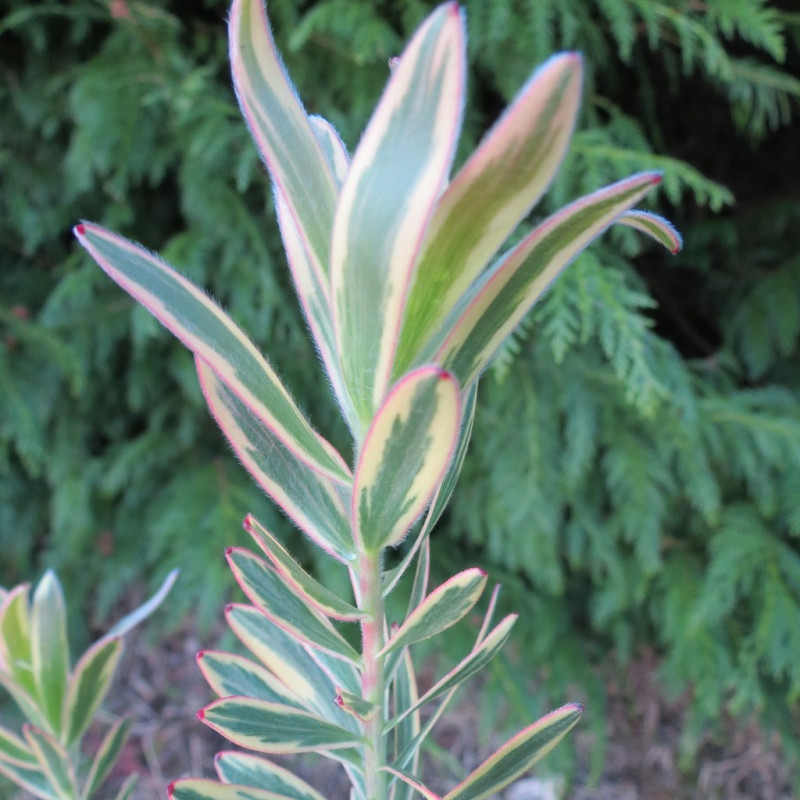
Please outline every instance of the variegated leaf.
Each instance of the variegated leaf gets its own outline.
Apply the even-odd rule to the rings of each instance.
[[[569,704],[552,712],[524,730],[511,739],[451,791],[446,794],[443,800],[482,800],[499,791],[520,775],[532,767],[536,762],[553,749],[564,736],[578,721],[584,709],[581,704]]]
[[[367,722],[373,720],[377,715],[380,709],[376,704],[364,699],[361,695],[338,689],[335,699],[336,704],[346,713],[363,722]]]
[[[392,767],[383,767],[384,770],[402,781],[409,787],[421,795],[426,800],[443,800],[440,796],[425,786],[413,775],[402,770]]]
[[[349,730],[333,724],[322,718],[290,706],[247,698],[232,697],[216,701],[197,713],[199,718],[207,725],[235,744],[248,749],[266,753],[283,754],[339,749],[363,744],[361,737]]]
[[[416,705],[419,698],[416,675],[410,651],[406,648],[392,685],[394,696],[394,708],[398,710],[410,708]],[[414,711],[404,717],[395,728],[394,736],[389,741],[394,745],[390,760],[394,762],[414,740],[419,735],[421,728],[419,711]],[[398,786],[394,792],[394,800],[410,800],[412,792],[408,786]],[[412,774],[417,772],[421,750],[417,749],[409,767]]]
[[[326,618],[306,604],[299,595],[287,591],[281,579],[271,565],[249,551],[239,548],[229,548],[226,554],[235,578],[246,595],[257,607],[279,627],[298,640],[354,663],[360,662],[360,656]]]
[[[454,489],[462,468],[471,436],[473,426],[478,382],[476,381],[466,391],[462,399],[462,420],[456,449],[445,474],[435,494],[421,530],[399,565],[385,573],[384,578],[383,596],[386,597],[396,586],[415,556],[419,548],[423,546],[448,503]]]
[[[49,733],[25,723],[23,727],[23,734],[29,747],[36,757],[40,768],[60,798],[70,800],[77,797],[76,779],[70,758],[66,750],[56,737]]]
[[[313,261],[314,269],[320,275],[327,274],[331,233],[338,194],[337,180],[277,52],[262,0],[234,0],[229,17],[230,57],[234,84],[241,109],[276,186],[288,203],[291,216]]]
[[[89,773],[86,778],[82,795],[83,800],[88,800],[93,797],[114,766],[120,753],[128,738],[131,722],[130,718],[123,718],[115,722],[105,735],[93,758]]]
[[[349,171],[350,161],[346,146],[332,124],[319,115],[313,115],[308,118],[311,126],[339,187],[343,184]]]
[[[345,601],[318,582],[298,564],[275,537],[251,515],[247,515],[243,525],[270,560],[276,572],[280,575],[288,590],[303,598],[306,603],[328,617],[344,621],[358,621],[366,616],[362,611]]]
[[[325,800],[318,792],[302,780],[286,769],[262,757],[234,751],[225,751],[217,754],[214,760],[215,769],[223,783],[257,787],[293,800]]]
[[[383,649],[382,654],[435,636],[460,621],[475,605],[483,592],[487,579],[487,574],[483,569],[473,568],[464,571],[449,579],[432,591],[418,607],[414,609],[400,628],[391,636]]]
[[[35,681],[33,677],[29,604],[30,584],[21,584],[5,594],[0,607],[0,673],[6,672],[27,694],[35,694]]]
[[[429,503],[445,472],[458,438],[461,412],[458,386],[450,374],[435,366],[424,366],[406,375],[394,386],[372,422],[363,445],[354,479],[352,515],[355,535],[360,546],[369,551],[399,544],[415,520]]]
[[[19,683],[12,677],[0,670],[0,685],[12,698],[27,719],[38,726],[44,728],[48,727],[49,723],[42,709],[40,709],[38,698],[34,696],[21,687]]]
[[[203,360],[215,374],[283,444],[292,456],[320,473],[338,481],[349,481],[349,470],[341,457],[332,446],[314,431],[294,403],[271,366],[235,323],[196,285],[140,246],[94,224],[84,223],[75,227],[77,238],[98,264],[115,282],[148,310],[188,348]]]
[[[202,360],[196,359],[196,365],[202,389],[211,412],[242,463],[266,492],[303,531],[320,547],[343,562],[348,562],[355,556],[347,513],[341,495],[330,481],[299,462],[237,396],[225,386]]]
[[[337,720],[342,716],[333,701],[336,685],[302,645],[274,624],[257,609],[233,603],[226,608],[226,619],[234,633],[258,660],[276,676],[298,700],[306,710],[312,711],[333,721]],[[352,720],[348,719],[342,724],[356,728]]]
[[[406,708],[386,726],[389,730],[404,719],[408,715],[445,693],[459,686],[471,677],[476,674],[497,655],[508,639],[511,629],[515,623],[518,615],[512,614],[504,618],[483,641],[477,643],[467,656],[414,703]]]
[[[198,666],[212,689],[219,697],[242,696],[302,707],[300,700],[284,683],[264,667],[238,654],[214,651],[200,651],[197,655]]]
[[[630,227],[646,234],[675,254],[682,248],[683,242],[680,234],[670,221],[659,215],[642,210],[634,209],[621,216],[617,223]]]
[[[429,229],[405,313],[395,369],[397,376],[409,367],[427,339],[435,331],[471,284],[480,274],[520,221],[538,201],[549,185],[561,162],[569,144],[579,106],[582,80],[582,64],[579,54],[565,53],[553,57],[537,70],[450,184],[438,204]]]
[[[503,342],[561,271],[584,249],[661,180],[657,173],[643,173],[611,185],[572,203],[546,220],[478,280],[465,296],[442,327],[449,332],[431,360],[454,372],[462,386],[467,386],[476,379],[490,362]]]
[[[122,642],[120,638],[102,639],[88,649],[77,663],[70,678],[64,703],[63,724],[65,745],[69,746],[83,735],[91,722],[97,709],[105,697],[108,690],[122,651]]]
[[[58,736],[62,730],[62,708],[69,671],[69,652],[67,640],[65,603],[62,589],[54,573],[49,569],[40,581],[34,593],[31,611],[31,649],[33,673],[39,704],[48,721],[50,730]]]
[[[41,800],[63,800],[56,792],[43,772],[39,769],[0,760],[0,774],[8,778],[23,789]]]
[[[331,243],[331,271],[334,326],[345,381],[361,424],[369,422],[388,388],[404,308],[416,261],[433,209],[446,180],[461,119],[465,62],[463,20],[455,3],[447,3],[432,13],[415,34],[402,56],[354,155],[336,212]]]
[[[245,785],[225,784],[210,779],[196,778],[187,778],[175,781],[168,786],[167,795],[172,800],[285,800],[284,796],[265,789]]]
[[[5,761],[19,766],[36,767],[37,761],[33,753],[25,742],[11,731],[0,726],[0,761]]]

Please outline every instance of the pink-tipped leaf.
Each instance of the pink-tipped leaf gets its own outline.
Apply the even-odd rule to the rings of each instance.
[[[659,215],[643,210],[635,209],[628,212],[619,218],[618,223],[644,233],[666,248],[673,254],[679,252],[684,244],[681,235],[670,221]]]
[[[416,33],[403,54],[352,159],[337,208],[331,243],[331,277],[335,332],[345,380],[356,414],[362,425],[368,423],[388,388],[406,300],[423,238],[452,161],[462,113],[465,66],[463,19],[455,3],[446,3],[433,12]]]
[[[485,268],[520,221],[538,201],[550,184],[568,148],[579,106],[582,80],[582,64],[579,54],[565,53],[553,57],[537,70],[450,184],[439,201],[427,235],[406,309],[394,374],[400,374],[411,365],[427,339],[441,324],[459,299]]]
[[[262,757],[235,751],[226,751],[216,754],[214,765],[220,780],[227,784],[237,784],[256,787],[292,800],[325,800],[322,796],[304,781],[286,769]]]

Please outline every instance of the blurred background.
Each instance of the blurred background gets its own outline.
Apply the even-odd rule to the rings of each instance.
[[[434,568],[441,579],[461,565],[481,564],[503,588],[501,606],[521,613],[513,646],[493,667],[478,715],[487,730],[511,731],[551,704],[579,698],[590,703],[583,746],[558,752],[556,769],[588,782],[613,764],[615,735],[653,744],[636,757],[650,773],[625,777],[658,798],[653,770],[695,787],[709,757],[740,759],[721,796],[778,797],[800,750],[800,183],[800,7],[791,0],[466,0],[470,72],[461,162],[541,61],[562,48],[583,51],[587,70],[581,122],[560,177],[519,233],[565,202],[640,169],[663,169],[664,182],[647,206],[676,222],[686,247],[674,258],[629,230],[613,231],[576,262],[531,314],[481,384],[475,432],[459,487],[433,538]],[[54,566],[68,591],[76,650],[107,627],[112,616],[177,565],[183,571],[166,609],[149,623],[155,654],[166,632],[206,643],[218,634],[221,611],[233,588],[221,551],[246,540],[240,522],[251,511],[313,569],[324,564],[236,464],[204,407],[189,353],[103,274],[74,243],[70,228],[80,218],[101,222],[154,250],[210,291],[266,352],[318,429],[347,452],[349,446],[293,295],[277,230],[268,178],[238,112],[227,68],[224,0],[69,0],[61,3],[3,0],[0,17],[0,585],[13,586]],[[330,118],[352,150],[388,76],[387,63],[434,4],[420,0],[273,0],[268,6],[277,42],[307,110]],[[471,631],[449,635],[451,652],[429,654],[445,663],[464,650]],[[745,770],[742,753],[764,756]]]

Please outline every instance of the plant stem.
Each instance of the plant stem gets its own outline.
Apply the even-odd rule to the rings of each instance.
[[[366,742],[364,760],[366,788],[366,800],[385,800],[386,773],[379,769],[385,764],[385,751],[383,735],[384,713],[383,705],[385,693],[384,680],[384,658],[378,655],[384,643],[383,602],[381,588],[381,564],[380,553],[364,553],[359,556],[359,579],[362,608],[369,616],[362,622],[362,651],[364,662],[362,678],[362,697],[377,706],[379,710],[369,721],[363,723]]]

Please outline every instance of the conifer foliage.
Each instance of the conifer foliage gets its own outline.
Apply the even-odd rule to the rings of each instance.
[[[797,157],[779,129],[797,125],[799,19],[762,0],[689,4],[628,0],[539,0],[523,4],[466,2],[471,85],[463,154],[522,85],[533,64],[566,47],[586,54],[586,103],[570,154],[540,213],[638,169],[663,169],[665,196],[685,210],[676,214],[687,249],[669,266],[625,228],[581,257],[529,317],[483,381],[475,439],[456,495],[432,542],[472,543],[523,586],[536,636],[525,637],[527,662],[549,663],[565,681],[577,673],[574,644],[590,635],[624,656],[646,641],[664,653],[663,679],[673,688],[695,687],[695,733],[727,703],[737,713],[757,710],[789,731],[785,708],[800,692],[800,570],[796,540],[800,532],[800,419],[798,408],[800,246],[796,188],[786,180]],[[218,299],[257,342],[268,346],[284,379],[340,451],[349,438],[314,370],[317,360],[294,302],[272,216],[273,201],[228,85],[224,32],[226,1],[200,4],[86,0],[41,5],[11,0],[0,22],[4,67],[0,129],[0,551],[0,584],[16,583],[45,565],[57,567],[72,598],[99,582],[102,615],[128,577],[182,560],[184,597],[207,621],[216,611],[228,575],[217,557],[246,508],[278,533],[290,530],[219,444],[182,348],[73,249],[68,232],[77,210],[150,244]],[[386,78],[385,65],[432,6],[424,2],[384,5],[338,0],[306,4],[274,0],[269,8],[282,52],[310,110],[326,116],[353,146]],[[732,160],[744,142],[769,144],[740,167]],[[691,142],[679,118],[700,106],[705,115],[691,122]],[[296,540],[295,549],[312,569],[316,556]],[[750,174],[755,159],[764,168],[758,181]]]

